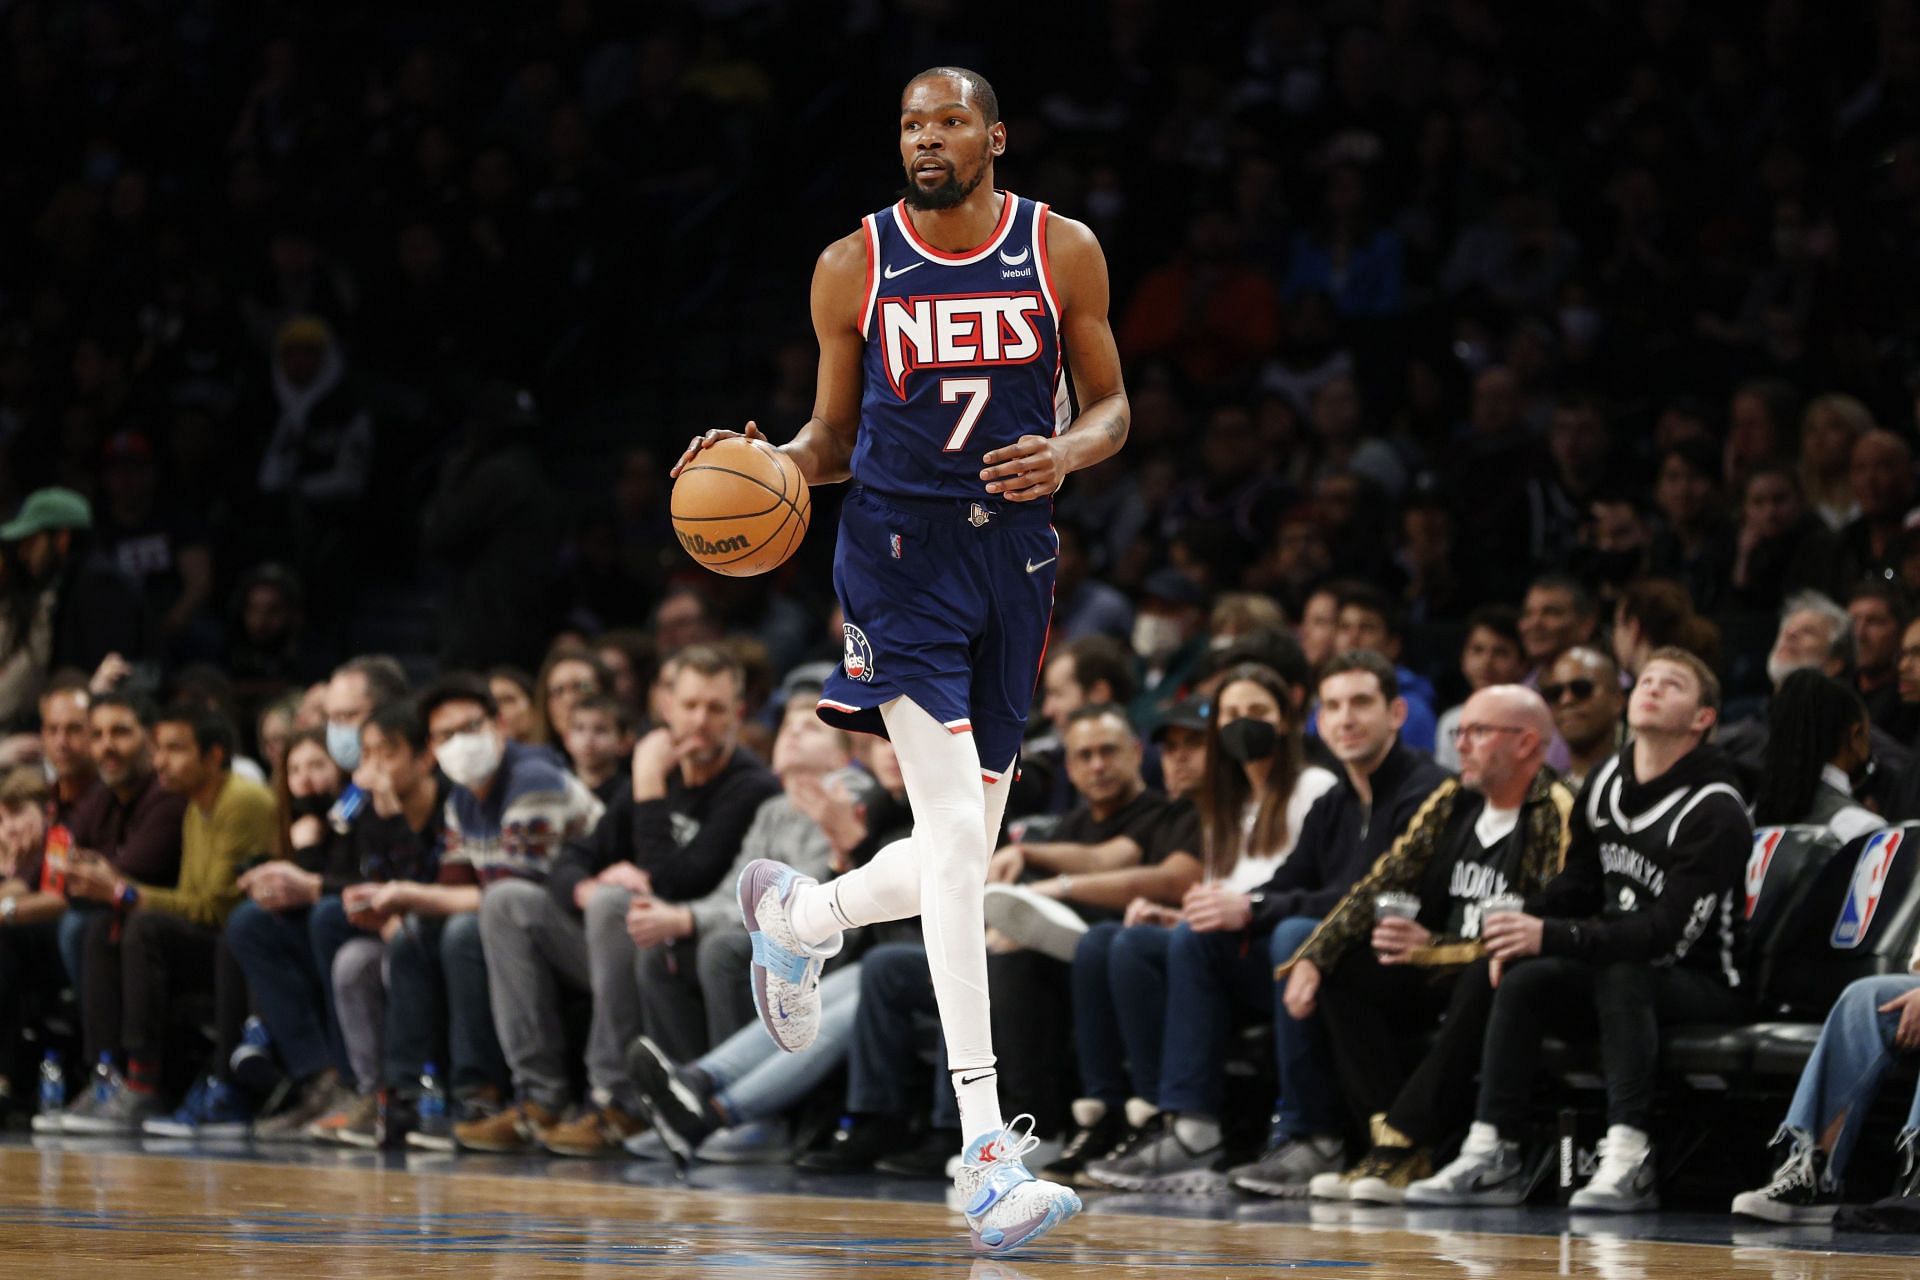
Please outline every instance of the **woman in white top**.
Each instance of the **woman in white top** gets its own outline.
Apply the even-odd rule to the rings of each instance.
[[[1193,800],[1200,813],[1206,883],[1246,894],[1265,882],[1290,853],[1309,808],[1337,780],[1328,770],[1304,763],[1301,704],[1304,692],[1290,686],[1268,666],[1248,663],[1232,669],[1221,684],[1208,719],[1204,769]],[[1082,939],[1073,961],[1074,1013],[1083,1095],[1073,1105],[1077,1129],[1045,1176],[1069,1182],[1079,1180],[1089,1162],[1107,1157],[1130,1130],[1147,1124],[1159,1086],[1168,938],[1183,916],[1177,906],[1138,899],[1128,907],[1124,922],[1095,925]]]

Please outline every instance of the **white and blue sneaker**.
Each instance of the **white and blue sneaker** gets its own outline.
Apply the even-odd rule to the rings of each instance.
[[[1040,1180],[1027,1169],[1023,1157],[1040,1145],[1031,1115],[1021,1115],[1003,1128],[983,1135],[967,1145],[954,1181],[975,1252],[993,1255],[1006,1254],[1038,1239],[1083,1208],[1079,1197],[1068,1187]]]
[[[141,1127],[148,1136],[161,1137],[217,1139],[246,1137],[252,1119],[251,1114],[233,1089],[219,1078],[209,1075],[196,1082],[179,1109],[169,1116],[148,1118]]]
[[[737,892],[752,951],[750,982],[755,1008],[777,1047],[792,1054],[808,1049],[818,1034],[821,1011],[819,984],[823,961],[838,953],[843,942],[840,935],[821,947],[802,944],[792,928],[789,911],[796,890],[818,883],[782,862],[758,858],[744,867],[737,881]]]

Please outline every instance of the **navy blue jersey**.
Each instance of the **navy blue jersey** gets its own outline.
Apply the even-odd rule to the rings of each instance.
[[[863,403],[850,469],[855,482],[873,491],[905,497],[985,499],[982,456],[1028,435],[1054,435],[1069,422],[1056,296],[1049,275],[1045,238],[1048,206],[1007,192],[997,228],[984,244],[967,254],[948,254],[927,244],[915,234],[904,202],[866,217],[867,287],[859,328],[865,340]]]

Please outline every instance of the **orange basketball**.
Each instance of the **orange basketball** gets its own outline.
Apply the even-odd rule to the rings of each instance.
[[[676,479],[669,508],[677,538],[688,554],[707,568],[726,576],[751,576],[765,573],[788,560],[807,532],[811,509],[810,492],[795,462],[766,441],[739,438],[723,440],[700,452]]]

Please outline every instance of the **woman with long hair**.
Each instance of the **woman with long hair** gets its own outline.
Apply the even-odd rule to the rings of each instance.
[[[540,742],[563,745],[572,708],[584,698],[613,693],[612,676],[592,651],[580,645],[556,646],[549,652],[536,679],[534,690],[534,730]]]
[[[1670,645],[1689,650],[1713,668],[1718,666],[1721,645],[1718,625],[1696,613],[1693,598],[1682,584],[1670,579],[1651,577],[1633,580],[1622,589],[1615,610],[1612,632],[1612,648],[1617,663],[1630,680],[1637,677],[1648,658],[1656,649]]]
[[[1083,936],[1073,961],[1074,1011],[1083,1096],[1073,1103],[1076,1130],[1046,1176],[1079,1183],[1089,1163],[1112,1156],[1136,1134],[1148,1133],[1159,1091],[1168,942],[1184,914],[1175,903],[1136,899],[1121,922],[1098,923]],[[1265,882],[1290,853],[1308,810],[1336,781],[1330,771],[1304,763],[1302,694],[1267,666],[1245,663],[1229,670],[1207,715],[1204,765],[1193,802],[1199,818],[1203,879],[1230,893],[1248,894]]]
[[[1854,690],[1815,669],[1803,669],[1790,673],[1775,692],[1768,707],[1769,735],[1753,806],[1755,825],[1824,825],[1842,841],[1886,825],[1880,817],[1853,801],[1851,777],[1872,759],[1871,725],[1865,705]]]

